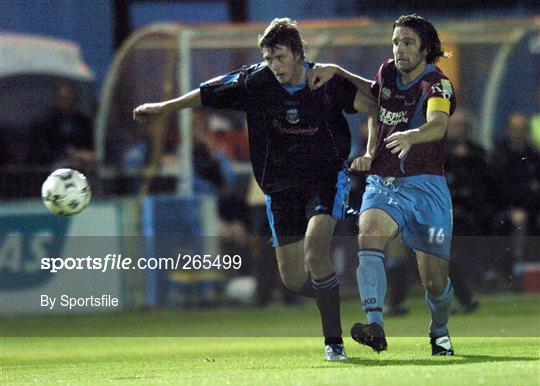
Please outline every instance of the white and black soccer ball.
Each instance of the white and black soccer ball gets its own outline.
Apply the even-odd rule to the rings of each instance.
[[[62,216],[71,216],[79,213],[87,207],[91,197],[91,190],[86,178],[83,174],[76,170],[64,168],[56,170],[50,174],[43,184],[41,193],[44,204],[52,213]]]

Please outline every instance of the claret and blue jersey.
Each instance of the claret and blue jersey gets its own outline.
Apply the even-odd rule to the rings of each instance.
[[[280,84],[266,64],[262,63],[245,67],[239,70],[201,84],[200,88],[203,106],[232,109],[246,112],[249,136],[250,154],[256,179],[264,192],[269,194],[304,185],[314,181],[334,176],[343,168],[344,161],[348,158],[351,146],[350,131],[343,112],[356,113],[353,106],[356,90],[353,84],[340,77],[335,77],[318,90],[312,91],[304,84],[287,88]],[[305,62],[311,68],[314,64]]]
[[[425,174],[444,175],[445,149],[445,138],[438,141],[413,145],[405,158],[401,160],[385,146],[384,139],[396,131],[402,131],[417,128],[426,123],[426,115],[429,99],[432,106],[451,115],[455,109],[456,103],[452,85],[444,73],[433,64],[427,64],[425,69],[413,82],[402,84],[393,59],[388,59],[381,66],[372,85],[372,93],[379,103],[379,124],[376,149],[372,165],[372,172],[377,175],[398,177]]]
[[[362,202],[360,213],[373,208],[381,209],[393,218],[403,236],[404,243],[413,249],[448,259],[450,255],[452,228],[452,206],[450,194],[444,175],[445,149],[445,138],[438,141],[412,145],[406,157],[400,160],[398,156],[385,147],[384,139],[395,132],[418,128],[426,122],[427,108],[452,114],[455,108],[455,97],[451,83],[441,70],[432,64],[428,64],[423,72],[413,82],[402,84],[393,60],[389,59],[383,63],[372,85],[372,92],[379,102],[379,122],[376,149]]]

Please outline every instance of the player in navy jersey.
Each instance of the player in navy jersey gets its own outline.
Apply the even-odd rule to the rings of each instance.
[[[416,15],[406,15],[399,18],[393,25],[393,58],[384,62],[372,82],[350,73],[335,65],[321,66],[310,73],[309,82],[311,89],[317,89],[335,74],[350,80],[357,86],[360,93],[372,95],[378,101],[378,126],[370,125],[366,154],[353,161],[351,168],[369,172],[359,219],[359,263],[357,274],[360,296],[369,324],[356,323],[351,330],[352,338],[373,348],[377,352],[386,350],[387,344],[383,328],[382,309],[387,285],[384,267],[385,250],[391,240],[401,232],[405,244],[415,250],[421,279],[426,290],[426,299],[431,312],[430,339],[433,355],[454,355],[454,350],[451,344],[447,326],[453,295],[453,290],[448,274],[452,226],[452,204],[444,173],[446,131],[449,117],[455,109],[455,96],[451,82],[435,64],[439,58],[449,56],[442,50],[437,31],[428,21]]]
[[[134,109],[134,118],[137,119],[190,107],[205,106],[246,111],[251,159],[256,180],[266,196],[267,211],[282,280],[287,287],[305,296],[315,298],[320,312],[325,343],[325,359],[330,360],[345,360],[346,356],[343,345],[340,317],[339,280],[330,262],[330,247],[336,221],[344,217],[348,198],[349,182],[345,162],[349,155],[351,144],[349,129],[343,112],[369,111],[374,120],[377,106],[370,97],[358,92],[351,82],[341,77],[335,77],[317,90],[312,90],[308,87],[306,75],[314,65],[304,59],[303,41],[294,21],[285,18],[273,20],[259,39],[259,45],[264,61],[205,82],[197,89],[178,98],[163,102],[144,104]]]

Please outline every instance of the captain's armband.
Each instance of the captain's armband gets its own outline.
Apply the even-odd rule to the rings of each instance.
[[[433,97],[429,99],[428,98],[427,108],[427,112],[434,111],[440,111],[444,112],[448,114],[450,113],[450,108],[451,104],[450,100],[445,98],[439,97]]]

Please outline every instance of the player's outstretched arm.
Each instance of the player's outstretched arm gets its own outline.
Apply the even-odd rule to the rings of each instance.
[[[391,149],[391,153],[395,154],[398,153],[398,158],[403,159],[409,151],[412,145],[422,143],[437,141],[442,139],[445,135],[449,120],[449,116],[446,112],[434,110],[435,111],[428,111],[426,118],[427,122],[418,128],[399,132],[395,132],[383,140],[386,142],[386,148]]]
[[[373,98],[371,94],[371,81],[350,72],[335,64],[318,64],[308,71],[307,76],[310,89],[315,90],[319,88],[332,78],[336,74],[348,80],[355,85],[358,90],[368,98]]]
[[[133,119],[138,120],[144,120],[150,118],[150,117],[168,113],[182,109],[187,108],[199,107],[202,105],[200,92],[199,88],[192,91],[177,98],[161,102],[153,103],[147,103],[139,106],[133,110]]]
[[[368,119],[368,136],[366,150],[365,154],[354,159],[351,165],[350,169],[358,171],[368,171],[371,169],[371,165],[376,146],[377,135],[378,129],[378,105],[375,103],[369,103],[367,107]],[[360,93],[357,93],[357,98],[359,98]],[[356,103],[356,98],[355,101],[355,108],[357,108]]]

